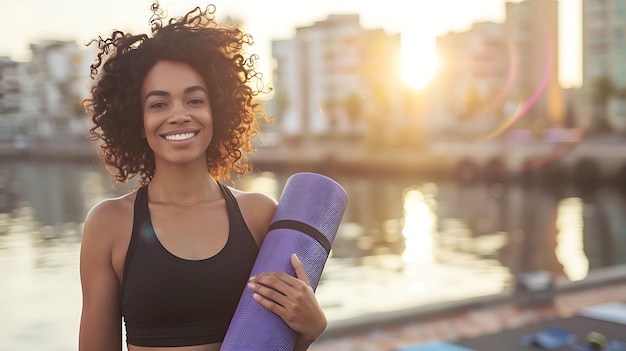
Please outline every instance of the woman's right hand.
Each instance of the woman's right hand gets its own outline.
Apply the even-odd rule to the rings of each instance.
[[[299,342],[307,346],[316,340],[326,328],[327,322],[325,315],[317,300],[306,273],[303,265],[295,254],[291,255],[291,261],[296,273],[296,278],[284,272],[272,272],[264,273],[251,277],[248,287],[254,292],[253,298],[264,307],[280,316],[287,325],[298,334]]]

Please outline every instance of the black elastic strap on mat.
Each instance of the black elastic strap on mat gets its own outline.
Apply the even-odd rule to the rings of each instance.
[[[273,230],[282,228],[296,230],[308,235],[317,241],[325,250],[328,255],[331,249],[331,244],[327,238],[320,232],[315,228],[305,223],[299,221],[291,220],[280,220],[272,223],[269,228],[268,232]]]

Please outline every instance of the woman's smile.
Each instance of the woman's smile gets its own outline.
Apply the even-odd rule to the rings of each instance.
[[[173,134],[165,135],[164,138],[170,141],[178,141],[187,140],[195,136],[196,134],[192,132],[187,132],[189,133]]]

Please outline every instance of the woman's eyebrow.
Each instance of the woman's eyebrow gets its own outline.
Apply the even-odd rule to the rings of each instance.
[[[184,91],[185,94],[187,94],[191,93],[195,91],[201,91],[208,95],[208,92],[203,87],[199,86],[193,86],[186,88]]]
[[[170,93],[166,91],[158,90],[154,90],[147,93],[144,99],[144,101],[148,99],[151,96],[170,96]],[[208,93],[205,88],[204,88],[200,86],[192,86],[190,87],[189,87],[184,90],[184,94],[188,94],[193,92],[196,91],[201,91],[208,95]]]
[[[144,99],[144,101],[148,99],[151,96],[168,96],[170,95],[168,92],[159,90],[154,90],[147,93]]]

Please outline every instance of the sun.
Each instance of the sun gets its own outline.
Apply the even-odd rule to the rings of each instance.
[[[413,89],[420,90],[426,87],[429,82],[435,76],[438,66],[434,38],[423,33],[412,31],[402,33],[401,73],[404,81],[407,85]]]

